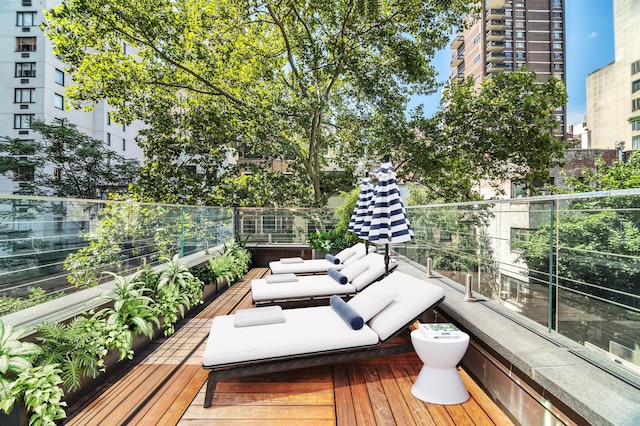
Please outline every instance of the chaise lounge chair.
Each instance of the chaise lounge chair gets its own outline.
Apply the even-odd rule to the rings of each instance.
[[[279,274],[268,276],[263,279],[254,279],[251,284],[253,301],[257,304],[261,304],[277,302],[290,302],[320,298],[325,299],[333,295],[352,295],[362,290],[385,275],[385,263],[383,255],[376,253],[369,253],[368,255],[349,264],[339,271],[329,269],[329,275],[296,276],[292,274]],[[396,267],[398,262],[391,262],[390,270]]]
[[[367,253],[367,249],[364,243],[358,243],[353,246],[344,250],[333,256],[328,255],[329,261],[327,258],[321,259],[304,260],[301,258],[284,258],[277,261],[270,262],[269,265],[272,274],[286,274],[284,273],[301,274],[326,273],[329,268],[339,270],[351,263],[364,257]],[[370,253],[375,251],[375,247],[369,247],[368,252]]]
[[[438,286],[400,272],[393,272],[382,280],[372,284],[346,303],[334,296],[343,306],[331,299],[331,305],[282,310],[279,306],[274,306],[237,311],[235,315],[218,316],[213,320],[203,357],[203,368],[209,370],[204,407],[211,405],[217,382],[234,378],[289,370],[312,366],[324,365],[412,351],[412,343],[383,345],[404,331],[427,311],[444,300],[444,290]],[[245,324],[240,323],[241,314],[249,314],[249,321],[244,318]],[[256,314],[253,319],[250,311]]]

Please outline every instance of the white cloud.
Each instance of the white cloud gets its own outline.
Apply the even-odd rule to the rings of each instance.
[[[587,37],[587,39],[593,39],[597,38],[598,34],[598,33],[594,31],[594,32],[589,33]]]

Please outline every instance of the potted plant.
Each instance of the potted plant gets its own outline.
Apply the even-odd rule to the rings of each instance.
[[[24,332],[14,332],[12,327],[0,321],[0,410],[6,414],[5,418],[0,417],[1,424],[24,424],[26,419],[21,418],[20,411],[26,418],[26,412],[31,414],[29,421],[30,425],[52,424],[57,420],[66,417],[63,407],[67,404],[61,401],[64,392],[58,385],[63,381],[60,377],[60,370],[57,364],[45,365],[33,365],[32,360],[41,352],[41,348],[36,344],[28,342],[21,342]],[[23,410],[17,408],[22,404]]]
[[[323,257],[328,253],[334,254],[353,245],[353,242],[348,239],[344,232],[334,230],[328,231],[315,231],[308,236],[308,245],[315,250],[314,254],[314,258]]]

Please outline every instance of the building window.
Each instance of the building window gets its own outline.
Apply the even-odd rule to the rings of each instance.
[[[14,117],[14,129],[30,129],[30,125],[31,121],[35,118],[34,114],[15,114]]]
[[[33,181],[35,174],[35,167],[32,165],[24,165],[22,166],[17,166],[13,171],[13,179],[16,181]]]
[[[553,65],[553,69],[560,70],[564,69],[563,68],[563,64],[561,63],[554,63]]]
[[[516,58],[525,58],[526,54],[525,52],[516,52]]]
[[[632,149],[640,149],[640,135],[638,136],[633,136],[632,139]]]
[[[635,131],[640,131],[640,120],[638,121],[636,121],[632,122],[632,130]]]
[[[16,37],[16,51],[23,52],[36,52],[36,37]]]
[[[54,96],[54,104],[55,108],[60,109],[64,109],[64,98],[62,95],[56,94]]]
[[[35,88],[16,88],[14,91],[14,103],[34,103],[35,99]]]
[[[27,62],[25,63],[15,63],[15,77],[36,77],[36,62]]]
[[[556,59],[563,59],[563,53],[555,52],[557,53],[553,53],[553,58]]]
[[[553,44],[553,48],[556,49],[561,49],[563,48],[563,44],[560,42],[554,42]]]
[[[562,12],[559,12],[555,11],[553,12],[552,13],[552,17],[555,18],[562,18]]]
[[[28,27],[35,26],[35,24],[37,12],[17,12],[16,22],[16,26],[23,27]]]
[[[636,111],[640,109],[640,98],[637,98],[632,100],[632,111]]]
[[[519,18],[524,18],[525,14],[525,12],[523,11],[516,11],[515,14],[516,17]]]
[[[553,22],[552,27],[555,29],[561,29],[562,27],[562,22]]]
[[[505,58],[511,58],[513,57],[513,53],[511,52],[505,52],[504,54]]]
[[[108,133],[106,135],[106,142],[107,146],[111,147],[111,135],[112,134]]]
[[[631,73],[632,75],[637,73],[640,72],[640,60],[637,60],[631,64]]]
[[[62,169],[58,167],[55,167],[53,171],[53,179],[57,181],[63,180],[62,179]]]
[[[473,43],[476,44],[477,44],[480,39],[480,34],[479,34],[474,38]]]
[[[123,138],[122,141],[122,151],[126,151],[126,139]]]
[[[516,48],[524,48],[526,47],[526,43],[524,42],[516,42]]]
[[[476,63],[480,61],[480,54],[476,55],[478,56],[475,56],[473,61],[475,62],[473,63]]]
[[[513,46],[513,42],[511,41],[506,41],[504,43],[506,48],[507,47],[511,47]]]
[[[558,8],[562,7],[562,3],[561,0],[553,0],[552,3],[552,7],[554,8]]]
[[[524,31],[517,31],[515,32],[516,38],[525,38],[526,34]]]
[[[122,124],[122,130],[123,132],[126,131],[126,125],[124,124]]]
[[[561,32],[554,32],[553,34],[553,38],[556,39],[562,39],[563,37],[563,33]]]
[[[520,8],[524,8],[525,6],[524,2],[516,2],[515,5],[515,7]]]
[[[32,0],[22,0],[22,6],[32,6]]]
[[[64,86],[64,79],[65,81],[64,73],[62,70],[56,69],[55,70],[55,82],[60,85]]]
[[[111,119],[110,112],[107,112],[107,125],[111,125]]]
[[[524,21],[516,21],[515,27],[520,28],[524,28],[525,24],[524,25]]]

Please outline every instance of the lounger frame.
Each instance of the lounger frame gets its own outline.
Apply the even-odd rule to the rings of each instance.
[[[347,362],[409,352],[414,351],[408,335],[407,343],[395,345],[387,344],[402,333],[409,334],[409,326],[443,301],[444,297],[439,300],[430,306],[388,338],[376,344],[344,349],[300,354],[274,358],[254,360],[238,363],[226,364],[210,367],[203,365],[203,369],[211,369],[208,375],[204,405],[205,409],[211,406],[216,386],[219,381],[227,380],[242,377],[286,371],[302,368]]]

